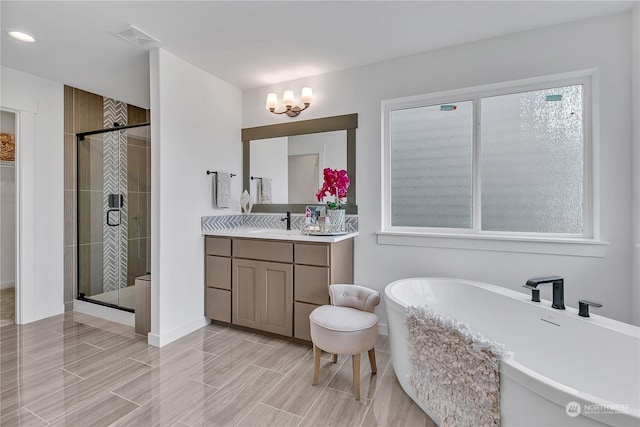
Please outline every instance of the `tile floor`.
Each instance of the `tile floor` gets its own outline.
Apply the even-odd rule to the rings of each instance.
[[[311,347],[213,324],[207,326],[160,349],[149,346],[132,328],[79,313],[72,312],[25,325],[11,325],[0,328],[0,426],[180,426],[409,426],[431,427],[436,426],[403,392],[393,373],[387,338],[381,335],[376,346],[378,374],[372,376],[365,352],[361,362],[361,401],[352,398],[352,375],[350,358],[342,355],[335,365],[328,354],[324,356],[318,386],[311,386],[313,358]]]

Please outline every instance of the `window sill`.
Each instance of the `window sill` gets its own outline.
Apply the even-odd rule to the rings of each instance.
[[[393,231],[378,231],[377,236],[377,243],[383,245],[410,246],[453,249],[524,253],[557,255],[606,258],[609,242],[590,239],[555,238],[519,236],[487,235],[473,235],[434,233],[401,232]]]

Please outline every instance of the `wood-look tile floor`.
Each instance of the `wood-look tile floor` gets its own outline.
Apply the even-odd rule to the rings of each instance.
[[[372,376],[366,353],[361,358],[361,401],[354,401],[352,394],[352,374],[350,357],[340,356],[336,364],[332,363],[330,355],[324,354],[318,386],[312,386],[313,356],[311,347],[214,324],[207,326],[160,349],[147,345],[145,339],[135,334],[132,328],[79,313],[72,312],[25,325],[11,325],[0,328],[0,426],[7,426],[196,426],[386,426],[431,427],[435,425],[403,391],[393,372],[387,337],[380,336],[376,348],[378,374]]]

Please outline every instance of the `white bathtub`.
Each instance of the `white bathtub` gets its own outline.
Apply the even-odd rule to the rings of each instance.
[[[513,359],[501,362],[501,417],[503,426],[640,426],[640,328],[593,314],[588,318],[579,317],[575,308],[569,307],[565,310],[551,309],[551,302],[543,299],[541,303],[530,302],[530,295],[493,285],[463,280],[439,278],[410,278],[391,283],[385,289],[385,298],[393,365],[396,375],[404,390],[435,422],[439,423],[430,410],[428,402],[420,402],[407,379],[410,367],[406,343],[405,308],[410,305],[429,305],[433,310],[466,323],[489,339],[505,344],[514,354]],[[569,416],[566,408],[572,401],[579,404],[580,415]]]

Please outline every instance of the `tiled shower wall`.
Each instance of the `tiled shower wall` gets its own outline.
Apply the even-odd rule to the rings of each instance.
[[[81,203],[88,207],[90,203],[98,209],[103,210],[103,150],[83,150],[80,154],[80,170],[77,169],[76,147],[76,133],[102,129],[109,114],[105,109],[105,97],[67,86],[65,86],[64,98],[65,106],[64,129],[65,159],[64,172],[65,222],[64,249],[65,309],[70,310],[77,291],[78,251],[85,271],[95,277],[98,282],[91,285],[95,289],[101,288],[104,267],[102,246],[103,232],[103,223],[100,211],[92,222],[90,218],[83,219],[80,224],[80,243],[78,239],[77,202]],[[127,261],[128,271],[127,284],[133,284],[133,279],[149,270],[150,246],[149,210],[150,196],[150,143],[146,139],[129,136],[127,146],[127,172],[128,184],[125,203],[128,207],[127,242],[128,254]],[[126,104],[126,124],[149,122],[149,111]],[[86,176],[87,188],[76,189],[78,173],[92,175]],[[94,167],[82,167],[93,163]]]

